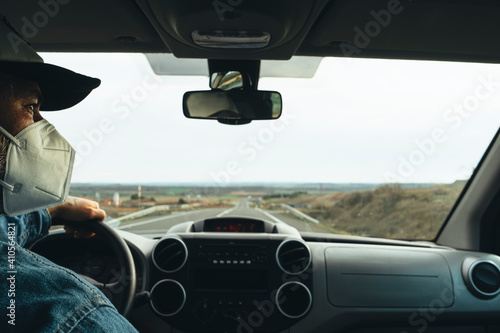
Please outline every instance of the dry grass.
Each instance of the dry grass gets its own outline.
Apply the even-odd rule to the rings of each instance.
[[[450,185],[439,185],[423,188],[412,188],[408,189],[398,185],[387,185],[368,191],[362,191],[343,194],[313,195],[304,195],[286,203],[293,204],[310,205],[311,209],[301,210],[320,221],[324,225],[329,228],[354,235],[401,239],[434,239],[462,190],[466,182],[457,182]],[[279,200],[272,200],[276,203]]]

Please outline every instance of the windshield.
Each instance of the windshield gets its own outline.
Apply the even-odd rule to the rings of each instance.
[[[279,91],[283,99],[283,114],[278,120],[255,121],[246,125],[231,126],[208,120],[186,119],[182,112],[182,96],[187,90],[209,90],[209,77],[201,75],[155,75],[145,55],[139,54],[42,54],[45,60],[102,79],[102,85],[80,104],[70,110],[43,113],[78,151],[70,194],[97,200],[118,228],[139,233],[168,230],[174,224],[219,216],[247,216],[290,225],[301,231],[407,239],[433,240],[500,126],[500,71],[498,66],[485,64],[337,58],[323,58],[312,78],[278,77],[261,77],[258,89]]]

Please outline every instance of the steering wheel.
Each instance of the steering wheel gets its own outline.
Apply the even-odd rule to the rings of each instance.
[[[136,273],[133,258],[129,248],[121,236],[107,224],[100,221],[94,220],[81,222],[77,222],[55,219],[52,224],[60,224],[70,226],[80,227],[89,230],[106,239],[106,244],[110,246],[114,255],[118,260],[120,267],[120,276],[117,281],[107,284],[101,283],[87,276],[80,274],[80,276],[99,289],[109,298],[120,314],[126,316],[132,307],[136,290]]]

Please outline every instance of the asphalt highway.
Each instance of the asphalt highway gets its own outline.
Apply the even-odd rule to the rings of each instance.
[[[134,221],[122,222],[119,227],[120,229],[132,232],[151,232],[166,231],[171,227],[182,222],[197,221],[209,218],[220,217],[246,217],[264,220],[275,223],[285,223],[295,228],[300,231],[324,232],[324,229],[319,228],[312,223],[300,219],[291,214],[286,213],[281,210],[263,210],[259,208],[250,207],[248,200],[242,200],[234,207],[227,209],[219,208],[195,210],[186,212],[175,212],[170,215],[149,217],[145,217]]]

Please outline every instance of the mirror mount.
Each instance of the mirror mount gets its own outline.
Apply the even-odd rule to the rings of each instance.
[[[188,118],[217,120],[219,123],[231,125],[241,125],[250,123],[254,120],[272,120],[280,117],[282,110],[282,98],[278,92],[268,91],[261,91],[257,89],[259,80],[260,66],[260,60],[230,60],[208,59],[210,85],[211,90],[186,92],[183,98],[183,113]]]
[[[241,73],[241,86],[237,87],[243,90],[257,90],[258,86],[260,69],[260,60],[247,60],[243,61],[239,60],[230,60],[208,59],[210,86],[211,89],[222,89],[217,86],[226,81],[219,79],[222,77],[226,77],[229,75],[234,75],[235,71]],[[226,90],[223,87],[222,90]],[[231,87],[231,89],[236,87]]]
[[[211,86],[212,90],[217,90],[228,91],[234,89],[243,89],[245,79],[242,73],[235,71],[230,71],[228,72],[221,72],[213,73],[211,80]]]

